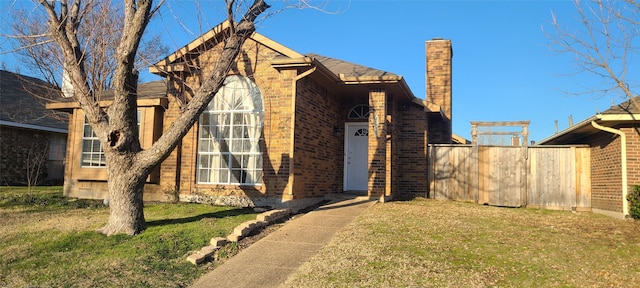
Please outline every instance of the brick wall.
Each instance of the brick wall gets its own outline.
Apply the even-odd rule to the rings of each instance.
[[[592,208],[620,213],[622,213],[621,168],[621,152],[620,137],[610,133],[602,132],[592,137],[595,141],[590,144],[591,148],[591,170]]]
[[[369,127],[370,127],[368,140],[369,180],[368,186],[369,188],[369,195],[373,197],[379,197],[387,194],[391,190],[390,185],[387,181],[387,173],[391,173],[387,157],[387,125],[385,124],[387,112],[387,91],[380,89],[374,89],[369,92],[369,104],[372,109],[369,119]]]
[[[169,188],[174,187],[181,195],[232,196],[256,198],[276,197],[285,200],[292,199],[289,173],[291,160],[292,107],[293,83],[294,77],[298,75],[296,70],[286,70],[278,71],[272,68],[270,62],[278,54],[272,50],[261,45],[250,39],[245,42],[243,50],[232,70],[231,74],[241,75],[252,79],[261,90],[265,109],[263,135],[264,141],[260,144],[263,155],[263,185],[248,186],[199,184],[196,181],[198,128],[196,124],[183,139],[179,148],[174,151],[168,159],[161,164],[161,186]],[[179,116],[179,103],[192,96],[188,89],[184,89],[183,85],[195,91],[200,84],[201,79],[210,75],[220,51],[220,46],[216,46],[202,53],[192,64],[202,68],[201,74],[186,75],[186,86],[174,81],[172,84],[174,88],[169,98],[169,108],[165,114],[164,121],[165,128]]]
[[[40,131],[3,126],[0,129],[0,185],[27,185],[27,172],[28,166],[32,167],[36,167],[38,161],[42,161],[38,178],[38,184],[43,183],[46,179],[48,153],[49,133]]]
[[[449,120],[441,121],[431,121],[429,128],[429,140],[431,144],[447,144],[451,143],[452,124],[452,61],[453,54],[450,40],[438,39],[434,39],[426,42],[426,102],[440,106],[444,112],[445,116]]]
[[[398,198],[411,198],[419,196],[426,197],[428,185],[427,172],[428,163],[427,158],[427,130],[426,128],[428,123],[427,116],[423,111],[423,107],[408,106],[405,110],[401,111],[402,118],[400,119],[399,136],[399,148],[398,159],[399,165],[398,172]]]
[[[340,192],[342,189],[344,133],[337,135],[333,132],[335,127],[342,129],[343,123],[341,119],[345,113],[340,107],[337,94],[313,80],[313,74],[298,81],[297,89],[295,130],[294,165],[295,181],[293,189],[295,198],[306,197],[317,197],[330,193]]]
[[[621,138],[617,135],[610,133],[602,132],[590,138],[595,140],[590,143],[591,147],[592,203],[592,208],[607,211],[623,214],[622,183]],[[625,133],[627,142],[627,183],[630,187],[634,185],[640,185],[640,136],[637,129],[631,126],[625,126],[616,128]]]
[[[625,127],[620,129],[626,134],[627,140],[627,170],[628,184],[631,186],[636,185],[640,185],[640,128],[636,127]]]

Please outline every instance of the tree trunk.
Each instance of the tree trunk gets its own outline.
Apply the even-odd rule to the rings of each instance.
[[[146,228],[143,210],[143,192],[146,179],[149,173],[143,172],[136,168],[133,160],[134,156],[112,155],[111,159],[107,165],[109,177],[108,183],[110,215],[106,225],[96,231],[108,236],[116,234],[120,234],[135,235],[140,233]]]

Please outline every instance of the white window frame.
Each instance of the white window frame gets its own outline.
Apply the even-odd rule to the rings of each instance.
[[[83,124],[82,145],[81,149],[80,166],[83,168],[106,168],[106,160],[104,150],[101,144],[99,139],[95,133],[85,117]],[[141,130],[141,119],[142,111],[137,109],[137,123],[139,135]],[[85,155],[88,155],[88,160],[87,158],[85,162]],[[85,148],[89,148],[86,152]],[[90,143],[88,146],[85,144]]]
[[[200,117],[198,127],[198,143],[196,181],[199,184],[258,186],[262,185],[263,169],[262,153],[259,145],[263,141],[262,134],[264,114],[262,95],[256,84],[248,78],[236,75],[231,75],[226,78],[223,86],[214,97]]]

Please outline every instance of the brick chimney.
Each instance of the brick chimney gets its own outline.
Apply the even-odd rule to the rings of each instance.
[[[447,119],[430,120],[429,127],[429,143],[451,143],[452,135],[452,60],[453,54],[451,41],[440,38],[436,38],[426,41],[426,96],[425,101],[428,105],[431,104],[439,106]]]

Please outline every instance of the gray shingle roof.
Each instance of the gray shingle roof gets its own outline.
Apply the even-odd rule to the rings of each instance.
[[[640,96],[637,96],[633,98],[637,105],[635,105],[629,100],[614,106],[613,106],[601,113],[604,114],[631,114],[629,113],[635,114],[640,113],[640,109],[639,109],[635,106],[640,106]]]
[[[56,87],[51,85],[46,82],[36,78],[18,74],[3,70],[0,70],[0,120],[20,124],[34,125],[39,126],[66,130],[68,127],[68,114],[45,109],[46,103],[57,101],[60,96],[60,90]]]
[[[304,56],[314,58],[327,68],[337,76],[341,74],[347,77],[361,77],[365,76],[369,77],[394,76],[399,76],[389,72],[368,67],[337,59],[328,57],[313,53],[309,53]]]

